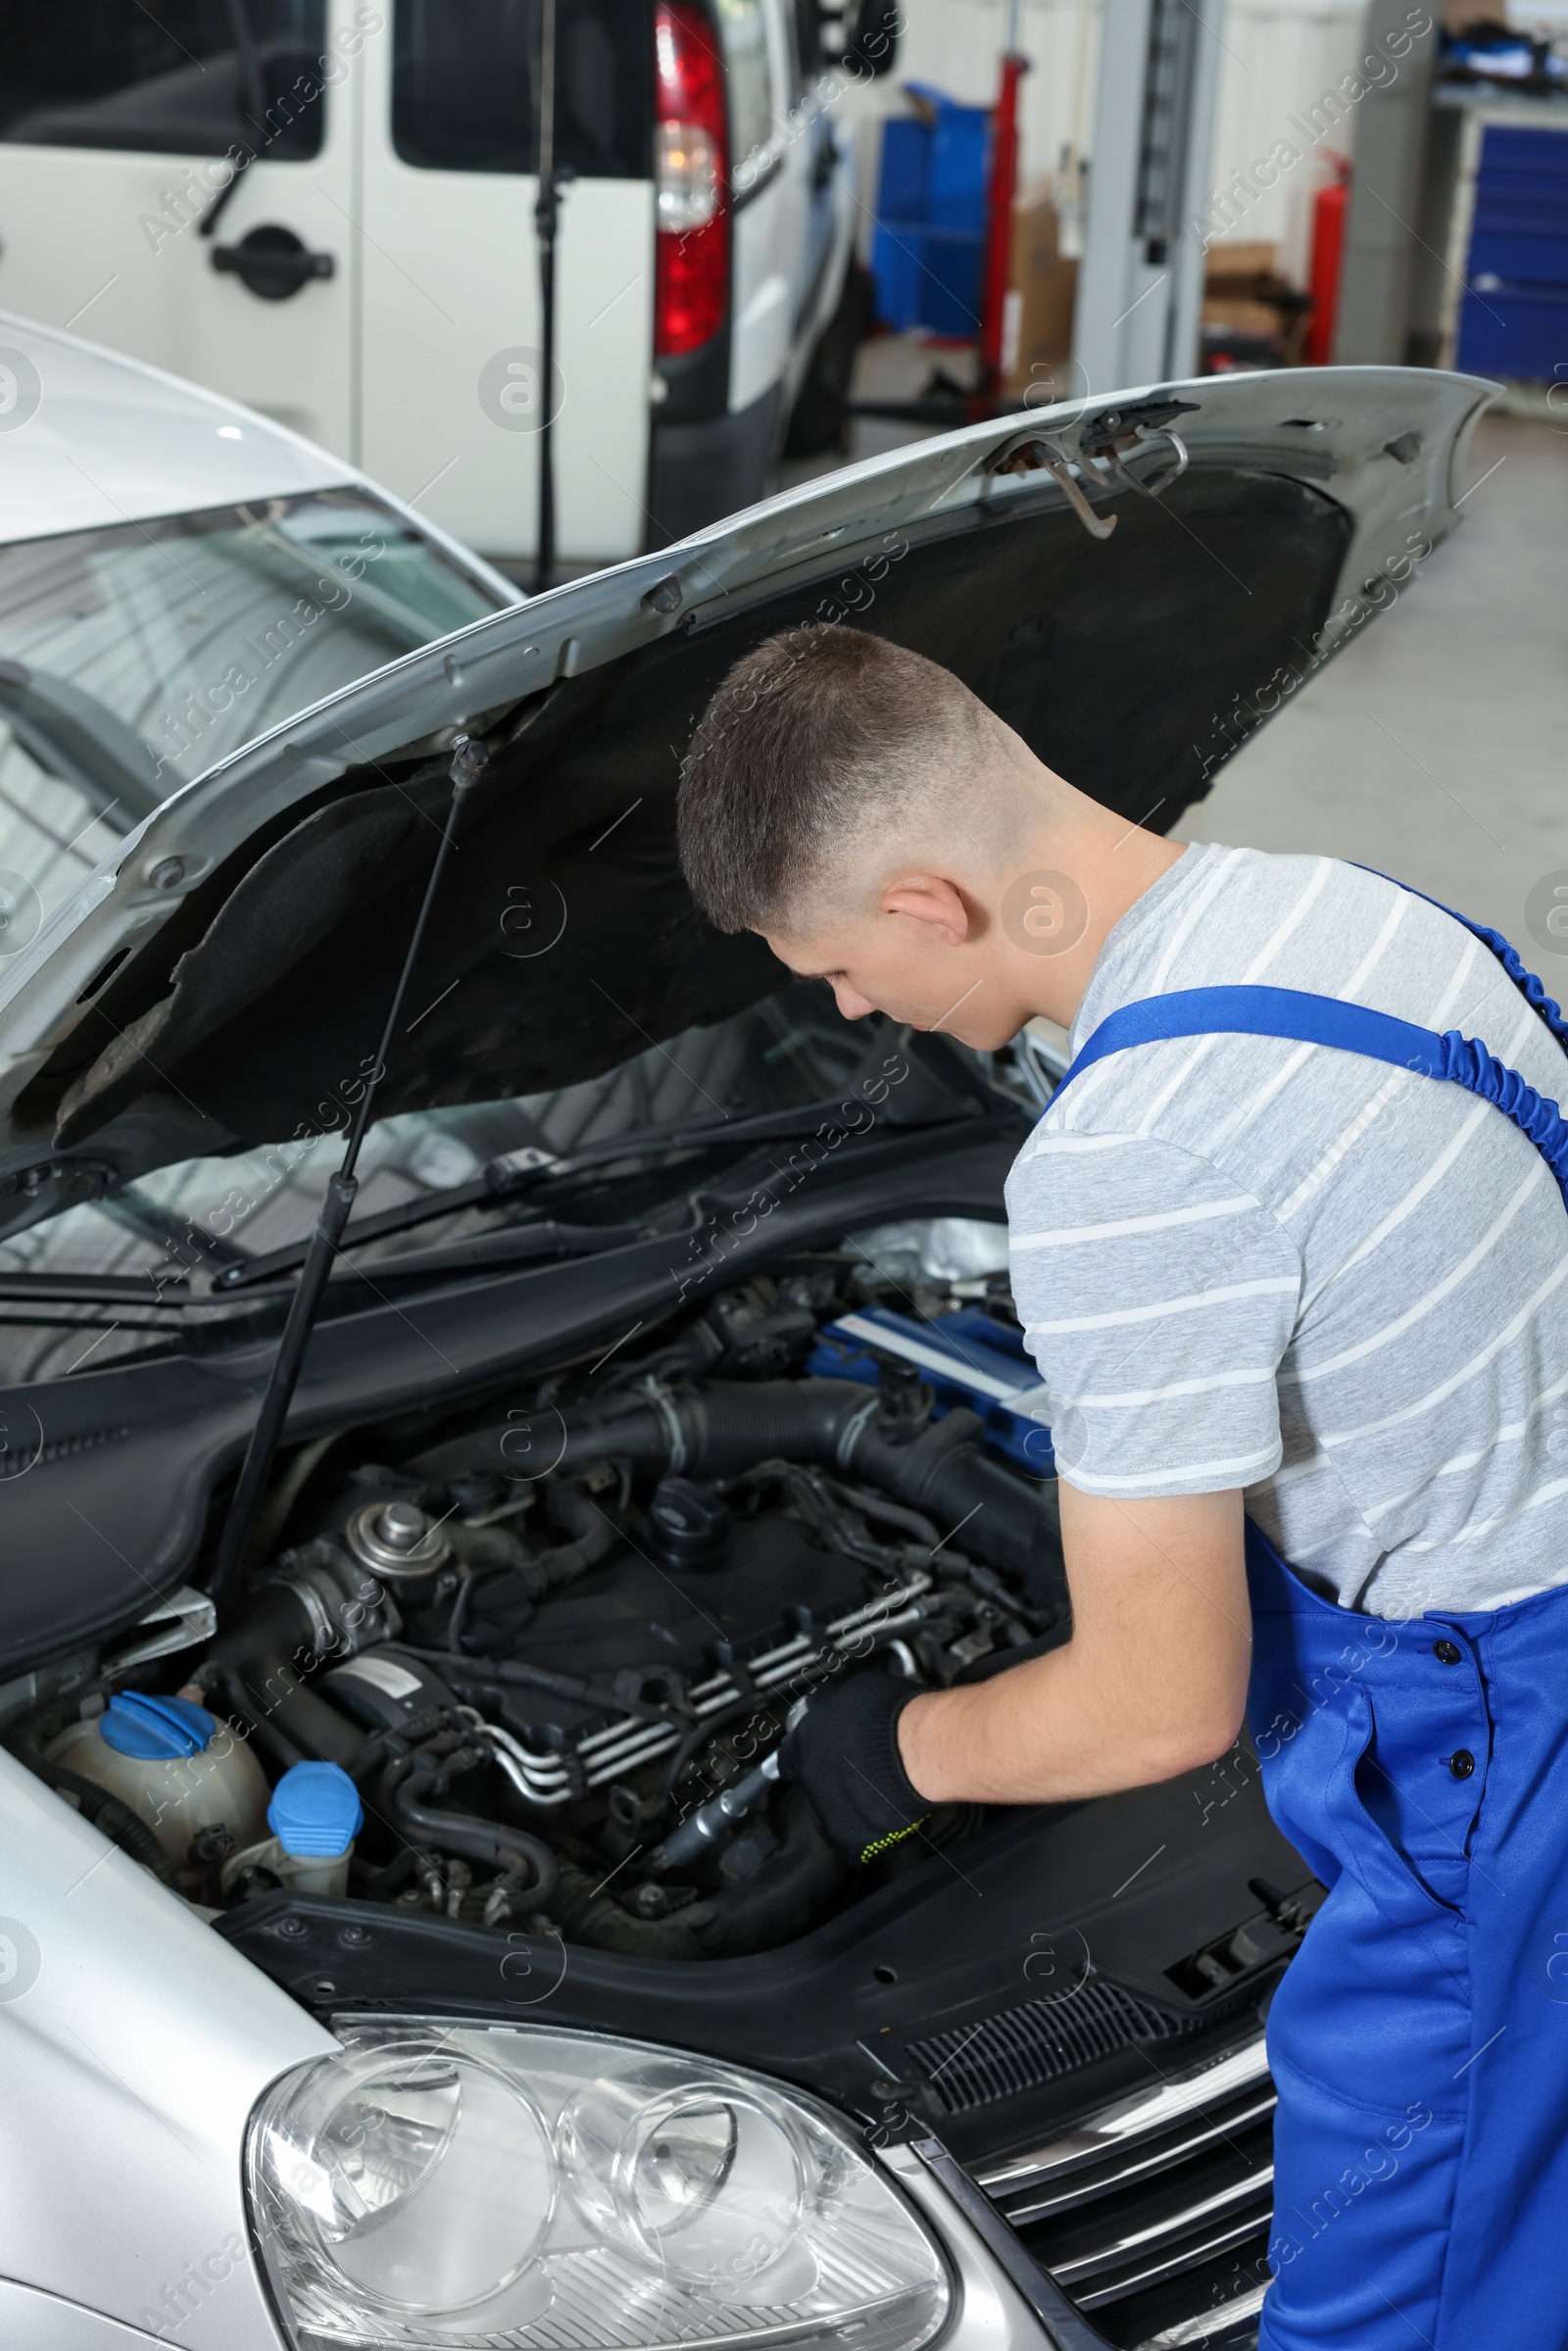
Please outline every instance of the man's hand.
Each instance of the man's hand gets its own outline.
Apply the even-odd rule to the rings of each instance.
[[[781,1777],[801,1784],[841,1860],[854,1865],[868,1862],[899,1843],[919,1826],[929,1808],[907,1780],[899,1756],[898,1726],[902,1713],[916,1693],[907,1682],[874,1670],[815,1695],[780,1749]]]
[[[1085,1494],[1062,1481],[1059,1488],[1062,1534],[1073,1615],[1073,1638],[1060,1649],[972,1686],[917,1695],[904,1708],[897,1727],[899,1752],[913,1788],[929,1802],[1024,1803],[1077,1799],[1171,1778],[1216,1758],[1233,1742],[1244,1719],[1250,1655],[1250,1619],[1245,1569],[1242,1493],[1121,1501]]]

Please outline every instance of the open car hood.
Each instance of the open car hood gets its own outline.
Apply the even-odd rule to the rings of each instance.
[[[680,755],[706,700],[730,664],[764,635],[810,618],[841,618],[907,644],[953,668],[1057,770],[1132,820],[1166,829],[1252,729],[1375,612],[1452,524],[1462,443],[1494,387],[1427,369],[1332,368],[1205,379],[983,423],[816,480],[667,550],[561,588],[413,654],[265,737],[170,799],[0,968],[0,1233],[174,1160],[318,1131],[370,1061],[438,838],[454,734],[482,733],[490,750],[416,968],[408,1025],[378,1098],[382,1113],[541,1091],[587,1078],[686,1026],[719,1019],[778,983],[781,969],[757,938],[717,936],[697,913],[678,873],[672,819]]]

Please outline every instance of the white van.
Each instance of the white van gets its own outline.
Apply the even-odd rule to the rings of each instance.
[[[537,232],[541,0],[96,0],[86,22],[75,9],[0,11],[0,307],[81,333],[239,399],[368,470],[451,532],[494,559],[521,564],[536,548],[542,325]],[[855,199],[850,143],[835,133],[824,39],[847,39],[851,73],[884,72],[893,62],[898,14],[879,0],[853,0],[847,26],[812,0],[558,0],[556,163],[565,171],[557,257],[555,414],[557,543],[568,563],[600,563],[662,545],[759,498],[796,408],[808,431],[833,421],[818,371],[844,367],[832,327],[851,276]]]

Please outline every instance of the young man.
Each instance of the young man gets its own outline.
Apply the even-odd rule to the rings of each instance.
[[[680,852],[696,901],[720,928],[755,928],[795,973],[826,980],[849,1018],[876,1011],[993,1052],[1043,1013],[1090,1051],[1020,1151],[1006,1189],[1014,1298],[1051,1399],[1074,1633],[1064,1647],[976,1686],[912,1695],[900,1678],[863,1674],[816,1701],[785,1756],[847,1857],[863,1857],[942,1801],[1054,1802],[1169,1777],[1221,1754],[1249,1713],[1274,1815],[1331,1890],[1269,2013],[1269,2049],[1280,2097],[1265,2350],[1559,2351],[1568,2338],[1568,1132],[1554,1114],[1568,1079],[1556,1013],[1500,943],[1389,880],[1336,860],[1170,844],[1131,827],[1052,772],[949,672],[872,636],[831,627],[775,637],[736,666],[702,718],[682,773]],[[1439,1032],[1483,1040],[1507,1073]]]

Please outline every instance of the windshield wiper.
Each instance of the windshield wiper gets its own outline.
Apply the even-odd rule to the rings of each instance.
[[[466,1240],[411,1250],[379,1260],[366,1269],[344,1260],[342,1252],[329,1277],[329,1289],[357,1279],[371,1284],[413,1277],[420,1278],[545,1257],[586,1255],[626,1245],[642,1237],[642,1227],[630,1225],[582,1226],[545,1222],[472,1236]],[[227,1269],[220,1283],[224,1294],[252,1288],[297,1268],[302,1252],[297,1245],[251,1259],[244,1266]],[[374,1236],[363,1229],[351,1228],[343,1246],[346,1250]]]
[[[75,1274],[39,1267],[0,1268],[0,1298],[14,1296],[36,1299],[182,1306],[192,1302],[188,1282],[183,1275],[167,1277],[161,1284],[153,1281],[153,1268],[134,1275]]]
[[[563,1156],[529,1146],[491,1160],[477,1178],[355,1221],[341,1245],[347,1249],[470,1208],[514,1200],[539,1183],[573,1177],[622,1162],[724,1145],[792,1138],[815,1128],[842,1111],[841,1096],[786,1109],[717,1120],[678,1122],[604,1140]],[[212,1279],[213,1294],[223,1294],[302,1265],[312,1244],[307,1239],[220,1270]],[[603,1236],[625,1229],[555,1226],[550,1230],[601,1236],[593,1246],[616,1246]],[[956,1102],[953,1115],[971,1115]]]

